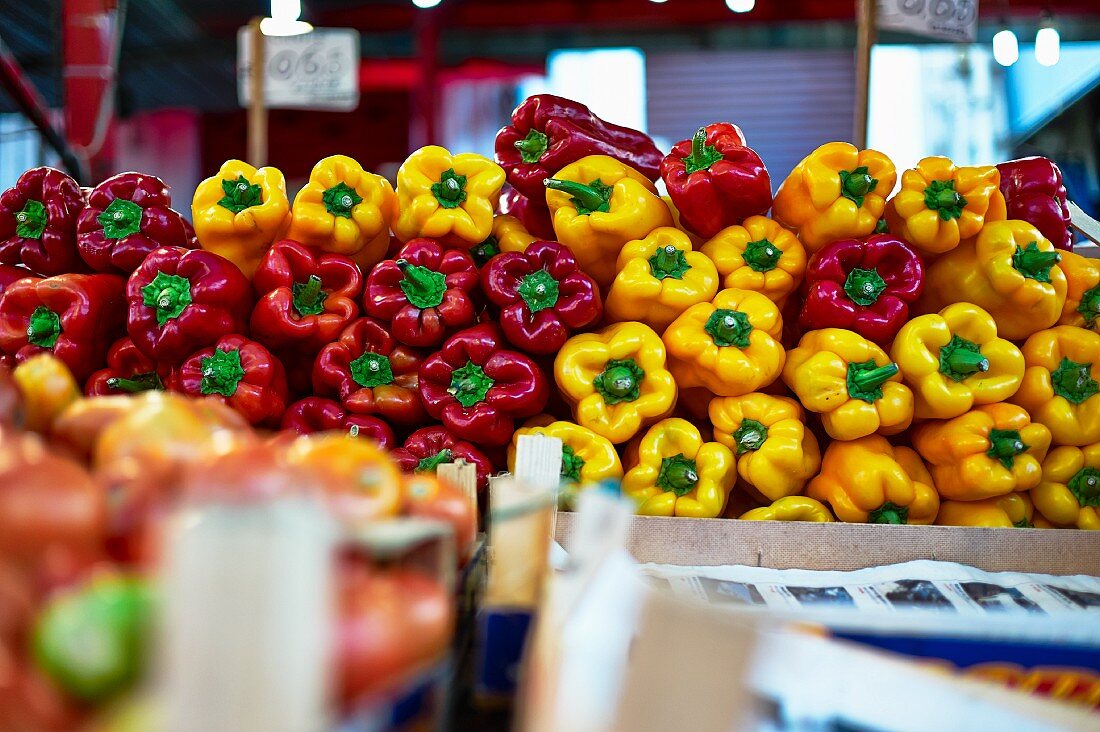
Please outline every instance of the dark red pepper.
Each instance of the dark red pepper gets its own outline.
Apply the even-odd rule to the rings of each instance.
[[[418,429],[408,437],[402,447],[393,450],[391,454],[398,466],[406,473],[423,472],[434,472],[440,464],[453,462],[462,459],[475,466],[479,490],[485,490],[490,475],[494,472],[493,464],[484,452],[470,442],[460,439],[441,425]]]
[[[765,213],[772,205],[771,183],[767,170],[758,154],[746,145],[739,127],[728,123],[715,123],[699,129],[692,138],[677,143],[661,164],[661,177],[665,181],[669,196],[679,212],[681,225],[704,239],[712,237],[724,228],[737,224],[751,216]]]
[[[1058,249],[1071,250],[1073,245],[1073,233],[1070,227],[1070,214],[1067,204],[1067,194],[1060,169],[1051,159],[1035,156],[1010,161],[996,165],[1001,175],[1000,189],[1005,198],[1008,219],[1019,219],[1031,223]]]
[[[77,220],[85,204],[84,194],[76,182],[64,172],[48,167],[38,167],[26,171],[19,177],[14,186],[0,195],[0,262],[12,265],[22,263],[34,273],[47,276],[87,271],[76,246]]]
[[[246,332],[252,301],[252,285],[235,264],[211,252],[168,246],[150,253],[129,279],[126,290],[128,306],[127,331],[137,346],[149,357],[159,361],[179,362],[197,350],[212,344],[222,335]]]
[[[241,335],[232,334],[220,337],[214,345],[197,352],[184,361],[169,385],[169,389],[195,397],[210,396],[218,398],[240,413],[253,425],[277,426],[286,408],[287,400],[287,388],[284,367],[264,346]]]
[[[810,260],[804,282],[806,296],[798,322],[804,331],[831,327],[851,330],[880,345],[888,344],[908,318],[909,306],[919,297],[923,289],[924,272],[922,260],[910,246],[901,239],[889,234],[872,235],[863,241],[852,239],[835,242],[818,251]]]
[[[446,341],[441,350],[426,359],[419,372],[420,393],[428,413],[460,438],[485,446],[499,446],[507,444],[512,438],[516,419],[532,416],[542,410],[549,398],[549,387],[545,376],[533,360],[517,352],[505,350],[501,331],[495,325],[483,324],[459,332]]]
[[[80,215],[77,227],[77,246],[81,256],[92,269],[99,272],[129,274],[139,267],[149,253],[162,247],[196,248],[197,244],[192,226],[172,207],[167,185],[155,176],[126,171],[107,179],[90,191],[87,206]]]
[[[113,395],[153,390],[164,390],[173,377],[173,369],[167,364],[158,364],[143,354],[127,336],[118,340],[112,345],[107,354],[107,367],[92,374],[87,381],[85,392],[88,396],[103,395]]]
[[[478,293],[479,273],[471,256],[465,250],[445,249],[430,239],[416,239],[407,243],[400,251],[396,259],[385,260],[376,265],[367,278],[364,306],[367,314],[389,324],[394,338],[408,345],[420,347],[438,346],[448,335],[475,323],[478,310],[474,301]]]
[[[308,397],[295,402],[288,407],[281,420],[281,428],[301,434],[309,434],[328,431],[342,431],[358,437],[363,437],[372,439],[385,449],[392,449],[395,444],[395,438],[392,428],[381,419],[367,415],[350,414],[336,401],[319,397]]]
[[[0,294],[2,294],[10,285],[19,280],[28,277],[36,276],[25,268],[10,265],[0,264]]]
[[[318,355],[313,368],[313,384],[317,395],[337,397],[349,412],[378,416],[395,424],[408,425],[422,424],[426,417],[418,392],[418,372],[423,356],[412,348],[397,343],[384,324],[372,318],[360,318],[347,327],[336,342],[325,346]]]
[[[545,200],[545,192],[537,198],[529,198],[521,194],[515,189],[509,187],[502,195],[500,201],[500,213],[516,217],[531,235],[546,240],[554,240],[555,236],[550,212]]]
[[[300,351],[315,352],[338,338],[341,331],[359,315],[358,299],[363,291],[363,277],[360,268],[348,257],[334,253],[321,253],[292,240],[285,240],[276,243],[266,252],[253,276],[252,282],[258,299],[251,316],[252,336],[273,349],[293,348]]]
[[[504,335],[514,347],[531,354],[548,354],[557,352],[574,332],[598,321],[603,313],[598,284],[580,270],[571,251],[559,242],[535,241],[523,252],[506,252],[493,257],[481,273],[482,289],[490,301],[500,308],[499,321]]]
[[[125,319],[124,279],[115,275],[66,274],[48,278],[26,277],[10,285],[0,297],[0,349],[20,362],[41,352],[51,352],[69,368],[79,383],[83,383],[91,373],[102,366],[109,345],[122,335]]]
[[[530,96],[513,111],[510,124],[499,131],[495,139],[496,161],[506,170],[508,182],[523,195],[533,199],[544,200],[545,192],[543,180],[552,177],[564,167],[589,155],[608,155],[632,167],[654,182],[657,178],[663,155],[649,136],[640,131],[606,122],[581,103],[549,94]]]

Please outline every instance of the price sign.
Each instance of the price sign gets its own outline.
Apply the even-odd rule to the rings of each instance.
[[[264,41],[264,102],[266,107],[338,110],[348,111],[357,108],[359,100],[359,33],[352,29],[316,29],[309,33],[293,36],[265,36]],[[248,106],[250,99],[250,79],[252,58],[250,29],[246,27],[238,31],[238,60],[237,67],[238,95],[241,106]]]
[[[976,37],[978,10],[978,0],[878,0],[877,13],[877,25],[880,29],[897,30],[934,38],[959,42],[973,42]]]

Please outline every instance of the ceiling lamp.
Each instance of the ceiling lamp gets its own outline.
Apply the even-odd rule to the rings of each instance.
[[[1058,63],[1060,56],[1060,36],[1058,31],[1054,26],[1052,17],[1048,13],[1044,13],[1041,26],[1037,33],[1035,41],[1035,59],[1041,65],[1049,67]]]
[[[263,18],[260,23],[260,29],[263,34],[269,36],[288,36],[304,34],[313,30],[313,26],[307,22],[299,20],[301,13],[301,0],[271,0],[271,6],[270,17]]]
[[[412,0],[413,5],[421,9],[429,9],[438,6],[442,0]]]
[[[992,42],[993,50],[993,56],[997,63],[1005,67],[1012,66],[1019,58],[1019,48],[1017,36],[1012,30],[1005,28],[994,35]]]
[[[730,10],[737,13],[747,13],[752,11],[755,6],[755,0],[726,0],[726,7]]]

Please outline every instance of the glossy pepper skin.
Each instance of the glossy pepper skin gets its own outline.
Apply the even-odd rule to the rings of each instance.
[[[505,252],[524,252],[529,245],[538,240],[536,236],[531,235],[521,222],[513,216],[501,214],[494,217],[492,232],[484,241],[469,248],[469,252],[478,266],[482,267],[498,254]]]
[[[1021,408],[1010,404],[1001,403],[978,407],[954,419],[932,421],[921,424],[911,434],[912,444],[929,465],[940,495],[947,500],[974,501],[1032,489],[1040,482],[1041,466],[1051,442],[1050,431],[1041,424],[1032,422],[1027,412]]]
[[[617,270],[605,302],[607,318],[610,322],[641,321],[660,333],[690,307],[713,299],[718,290],[719,278],[714,264],[702,253],[693,251],[688,235],[672,227],[656,228],[643,239],[627,242],[618,255]]]
[[[1063,272],[1067,281],[1067,297],[1057,324],[1075,326],[1097,331],[1100,325],[1100,262],[1072,252],[1062,252],[1059,267]]]
[[[1004,197],[1008,219],[1018,219],[1032,224],[1059,250],[1072,250],[1073,236],[1070,226],[1070,215],[1067,203],[1067,194],[1060,169],[1052,160],[1038,155],[1005,162],[996,166],[1000,174],[1000,191]]]
[[[781,342],[783,322],[777,306],[760,293],[728,288],[718,293],[711,302],[691,306],[667,327],[662,337],[668,354],[668,367],[681,389],[705,387],[717,396],[736,396],[749,393],[770,385],[779,377],[785,361],[785,352]]]
[[[139,349],[149,357],[159,361],[179,362],[197,350],[214,343],[221,335],[247,333],[248,319],[252,304],[252,285],[235,265],[211,251],[166,247],[149,254],[141,265],[130,277],[125,288],[128,306],[127,331]]]
[[[1001,496],[975,501],[945,501],[941,503],[936,523],[940,525],[1009,528],[1032,528],[1033,505],[1028,493],[1011,493]]]
[[[948,253],[936,259],[928,269],[924,296],[920,304],[925,312],[932,312],[958,301],[970,302],[989,312],[997,323],[999,336],[1011,340],[1021,340],[1040,330],[1051,327],[1061,316],[1066,299],[1067,283],[1065,275],[1058,265],[1062,256],[1033,226],[1021,221],[995,221],[985,225],[976,239],[965,241]]]
[[[223,163],[217,173],[198,185],[192,203],[192,217],[197,237],[202,248],[214,252],[236,264],[246,276],[252,277],[267,249],[287,225],[290,212],[290,205],[283,173],[275,167],[256,168],[240,160],[232,159]]]
[[[898,364],[904,381],[914,392],[914,416],[919,419],[949,419],[969,411],[973,406],[1000,402],[1009,399],[1018,389],[1024,374],[1024,356],[1014,344],[997,336],[997,328],[992,316],[977,306],[962,302],[948,306],[939,312],[913,318],[901,328],[891,347],[891,358]]]
[[[737,126],[729,123],[717,123],[700,128],[691,139],[680,141],[662,161],[660,171],[671,199],[678,210],[680,223],[688,230],[708,239],[726,227],[740,223],[745,218],[766,213],[772,204],[771,185],[767,169],[757,153],[746,145],[743,135]]]
[[[782,307],[787,297],[802,284],[807,265],[806,251],[794,234],[775,221],[763,216],[751,216],[741,223],[723,229],[703,244],[699,250],[713,262],[721,279],[721,287],[758,291]]]
[[[824,522],[835,522],[834,518],[828,507],[819,501],[805,496],[792,495],[780,498],[774,501],[769,505],[750,510],[738,517],[742,520],[793,521]]]
[[[112,395],[134,393],[152,390],[164,390],[174,377],[174,369],[168,364],[158,363],[144,355],[127,336],[116,341],[107,352],[107,366],[88,377],[84,392],[89,396]]]
[[[84,196],[77,182],[62,171],[47,167],[38,167],[26,171],[18,178],[15,185],[0,194],[0,263],[8,265],[23,264],[33,273],[48,276],[84,271],[85,267],[75,243],[77,220],[85,204]]]
[[[603,287],[609,286],[616,275],[616,260],[627,242],[644,239],[657,228],[674,226],[670,210],[657,194],[651,181],[632,168],[612,158],[601,155],[593,155],[579,160],[563,168],[546,180],[546,201],[550,210],[556,240],[570,248],[583,270],[590,275]]]
[[[8,287],[0,298],[0,350],[21,362],[39,353],[51,352],[70,369],[79,383],[83,383],[91,373],[103,365],[108,346],[122,335],[125,309],[124,280],[116,275],[65,274],[43,279],[30,277],[19,280]]]
[[[853,523],[912,524],[928,525],[935,521],[940,502],[932,477],[916,452],[909,448],[892,446],[886,439],[878,435],[871,435],[851,441],[835,441],[828,446],[823,457],[821,472],[807,486],[806,495],[829,505],[839,521]]]
[[[582,426],[566,421],[554,421],[546,425],[534,426],[527,425],[517,430],[508,449],[508,469],[514,472],[516,451],[519,437],[523,435],[542,435],[562,440],[562,456],[561,479],[563,484],[578,484],[583,487],[591,486],[606,480],[619,481],[623,476],[623,467],[615,447],[609,440]]]
[[[104,181],[90,191],[86,208],[81,212],[77,225],[77,248],[87,265],[97,272],[129,274],[138,268],[149,253],[163,247],[180,247],[190,249],[198,246],[194,231],[181,215],[170,207],[171,201],[167,185],[157,177],[139,173],[128,172],[118,174]]]
[[[851,331],[830,328],[810,332],[803,336],[796,348],[788,352],[783,374],[784,381],[807,410],[820,413],[823,425],[830,436],[837,440],[853,440],[875,433],[890,435],[904,431],[910,425],[913,415],[913,394],[902,382],[898,367],[879,346]]]
[[[817,474],[821,460],[820,448],[814,435],[806,426],[802,407],[793,399],[758,393],[740,396],[715,398],[710,403],[708,412],[715,440],[734,451],[738,461],[738,472],[742,480],[770,501],[800,493],[808,480]]]
[[[554,362],[554,376],[560,391],[572,405],[575,422],[618,444],[628,441],[644,427],[668,415],[676,404],[677,384],[666,367],[666,350],[660,338],[649,326],[636,322],[626,322],[607,327],[597,332],[575,335],[561,348]]]
[[[896,169],[888,157],[874,150],[859,150],[849,143],[832,142],[822,145],[801,161],[779,187],[773,203],[773,216],[783,225],[796,231],[803,246],[812,253],[837,240],[867,237],[874,233],[885,208],[885,200],[896,183]]]
[[[481,449],[470,442],[460,438],[443,426],[433,426],[420,429],[409,435],[402,447],[393,450],[391,456],[401,470],[407,473],[420,472],[434,472],[439,464],[464,460],[474,466],[477,474],[479,491],[487,487],[488,477],[495,471],[492,462]]]
[[[290,223],[284,237],[325,251],[349,256],[364,270],[382,259],[388,249],[390,225],[395,215],[396,199],[392,186],[385,178],[364,170],[358,162],[347,156],[335,155],[320,160],[311,171],[308,183],[295,197],[291,212]]]
[[[481,270],[481,287],[488,300],[500,309],[498,321],[506,338],[513,346],[526,353],[541,355],[556,353],[574,331],[588,327],[600,319],[603,309],[598,286],[593,279],[580,270],[572,253],[568,248],[555,242],[538,241],[529,245],[524,252],[508,252],[497,255]]]
[[[409,242],[399,251],[396,259],[381,262],[368,274],[363,307],[368,315],[388,323],[395,338],[404,344],[420,347],[438,346],[451,334],[476,322],[478,309],[476,305],[480,277],[474,261],[467,252],[453,249],[447,250],[432,240],[418,239]]]
[[[396,445],[393,429],[381,419],[367,415],[352,414],[346,411],[340,403],[332,400],[314,396],[301,399],[288,406],[280,422],[281,429],[292,431],[298,434],[312,434],[318,432],[343,432],[359,437],[373,439],[382,449],[393,449]]]
[[[221,337],[213,346],[200,350],[184,361],[169,388],[192,397],[214,396],[234,409],[254,425],[277,426],[287,406],[287,384],[283,366],[264,346],[241,335],[232,334]]]
[[[336,397],[351,413],[374,415],[394,424],[409,425],[422,424],[427,418],[418,393],[418,372],[424,356],[412,348],[398,344],[383,323],[371,318],[360,318],[346,327],[335,342],[324,347],[318,355],[313,368],[313,384],[316,395]]]
[[[735,456],[729,448],[717,442],[704,442],[699,429],[684,419],[670,418],[660,421],[647,431],[637,447],[637,456],[622,478],[622,494],[635,500],[639,515],[714,518],[721,515],[737,477]]]
[[[924,266],[919,256],[901,239],[890,234],[878,234],[861,241],[853,239],[837,241],[822,248],[811,258],[805,277],[806,298],[799,316],[799,323],[804,330],[827,328],[842,328],[853,331],[881,345],[888,344],[908,318],[909,306],[922,294],[924,283]]]
[[[548,240],[554,239],[554,231],[549,210],[546,203],[545,190],[541,186],[536,197],[528,198],[509,186],[504,191],[500,200],[500,214],[511,216],[518,220],[530,234],[539,239]]]
[[[1080,529],[1100,530],[1100,444],[1095,443],[1081,447],[1063,446],[1052,449],[1042,463],[1042,480],[1031,492],[1031,497],[1038,512],[1053,524],[1060,526],[1072,526]]]
[[[1053,444],[1080,446],[1100,441],[1100,385],[1097,380],[1100,375],[1100,334],[1070,326],[1059,326],[1033,334],[1025,343],[1022,350],[1026,366],[1021,385],[1011,400],[1027,410],[1033,420],[1042,424],[1051,432]]]
[[[890,232],[902,238],[923,254],[940,254],[952,250],[963,240],[974,236],[981,230],[987,219],[1004,218],[1004,207],[999,188],[1000,174],[994,166],[958,167],[947,157],[934,156],[921,159],[915,168],[904,171],[900,191],[891,199],[886,209],[886,218]]]
[[[479,445],[494,447],[507,445],[514,431],[516,418],[530,417],[542,410],[549,396],[549,387],[545,377],[536,363],[526,356],[504,348],[504,339],[498,327],[487,323],[463,330],[448,339],[439,351],[424,360],[419,372],[420,395],[429,414],[459,437]]]
[[[398,213],[393,225],[394,234],[403,242],[418,238],[434,238],[447,245],[467,248],[485,241],[492,231],[494,212],[505,178],[504,170],[485,157],[472,153],[452,154],[444,148],[437,146],[426,146],[413,153],[399,169],[397,179]]]
[[[596,155],[609,156],[633,168],[651,181],[656,181],[663,156],[650,137],[640,131],[606,122],[595,115],[586,105],[554,95],[542,94],[529,97],[512,112],[511,124],[502,128],[496,135],[496,160],[507,172],[508,181],[521,195],[539,199],[543,194],[543,180],[554,175],[563,168],[587,156]]]
[[[363,274],[353,260],[343,255],[319,252],[292,240],[283,240],[268,248],[255,271],[252,284],[258,299],[252,311],[250,322],[252,335],[272,349],[293,349],[313,353],[337,338],[342,330],[360,314],[358,302],[363,290]]]

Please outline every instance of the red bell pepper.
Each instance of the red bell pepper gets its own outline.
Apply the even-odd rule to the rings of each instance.
[[[90,191],[87,206],[80,215],[77,226],[77,246],[84,261],[96,272],[129,274],[139,267],[149,253],[162,247],[181,247],[191,249],[197,247],[193,227],[172,207],[167,185],[158,177],[126,171],[107,179]]]
[[[129,337],[125,337],[116,341],[107,352],[107,367],[92,374],[87,381],[85,392],[89,396],[133,393],[151,390],[164,390],[174,376],[172,368],[166,364],[158,364],[140,351]]]
[[[549,387],[545,376],[534,361],[526,356],[503,348],[503,337],[499,328],[491,324],[482,324],[459,332],[446,341],[441,350],[426,359],[420,369],[419,382],[420,393],[428,413],[459,437],[479,445],[498,446],[507,444],[511,440],[515,427],[515,419],[533,416],[542,410],[549,398]]]
[[[252,285],[235,264],[209,251],[167,247],[151,252],[129,279],[126,291],[129,310],[127,324],[128,333],[142,353],[158,361],[179,362],[197,350],[212,344],[222,335],[246,332],[252,300]]]
[[[401,343],[419,347],[438,346],[448,335],[475,323],[478,311],[475,302],[478,292],[479,274],[471,256],[464,250],[446,250],[434,241],[427,239],[416,239],[409,242],[401,249],[397,258],[380,262],[370,273],[367,279],[364,303],[366,314],[390,324],[392,335]]]
[[[391,454],[398,466],[406,473],[423,472],[434,472],[440,464],[453,462],[462,459],[475,466],[479,490],[485,490],[489,476],[495,471],[492,462],[480,449],[470,442],[460,439],[443,426],[433,426],[420,429],[410,434],[402,447],[393,450]]]
[[[584,328],[598,321],[602,314],[602,304],[597,283],[580,270],[571,251],[563,245],[549,241],[535,241],[523,252],[506,252],[493,257],[481,273],[482,289],[490,301],[501,309],[499,320],[504,335],[513,346],[527,353],[543,355],[557,352],[574,331]]]
[[[715,123],[699,129],[692,138],[677,143],[661,163],[661,177],[665,181],[669,196],[679,212],[681,225],[700,237],[710,238],[726,227],[737,224],[750,216],[764,214],[772,205],[771,183],[766,167],[757,153],[746,145],[740,129],[731,123]]]
[[[392,449],[395,444],[395,438],[392,428],[381,419],[367,415],[349,414],[339,402],[319,397],[308,397],[295,402],[288,407],[281,420],[281,428],[301,434],[308,434],[327,431],[342,431],[353,435],[372,439],[385,449]]]
[[[589,155],[608,155],[632,167],[655,182],[663,155],[649,136],[640,131],[606,122],[581,103],[549,94],[530,96],[513,111],[510,124],[499,131],[495,139],[496,161],[506,170],[508,182],[523,195],[531,199],[544,200],[545,192],[543,180],[552,177],[564,167]]]
[[[851,330],[881,345],[888,344],[908,318],[909,306],[919,297],[923,289],[924,271],[921,259],[911,247],[901,239],[889,234],[878,234],[861,241],[852,239],[835,242],[818,251],[809,263],[804,282],[806,298],[799,316],[799,324],[805,331],[831,327]]]
[[[253,285],[258,299],[251,316],[252,336],[274,349],[288,348],[315,353],[325,345],[336,340],[343,329],[359,315],[358,299],[363,291],[363,273],[351,258],[335,253],[321,253],[295,241],[285,240],[276,243],[266,252],[253,276]]]
[[[318,355],[313,368],[313,384],[317,395],[337,397],[349,412],[378,416],[396,424],[411,425],[423,423],[426,416],[418,392],[418,372],[423,356],[414,349],[397,343],[384,324],[377,320],[364,317],[355,321],[340,334],[339,340],[324,347]]]
[[[80,384],[92,373],[103,365],[108,346],[122,334],[125,317],[124,279],[115,275],[66,274],[48,278],[27,277],[11,284],[0,298],[0,349],[20,362],[41,352],[50,351],[68,367]]]
[[[84,195],[76,181],[61,171],[46,166],[26,170],[17,180],[14,186],[0,195],[0,262],[11,265],[22,263],[34,273],[47,276],[87,270],[80,256],[75,241],[77,220],[85,204]]]
[[[552,218],[545,199],[545,189],[537,198],[529,198],[523,195],[513,188],[508,187],[502,195],[500,201],[500,213],[510,215],[518,219],[532,236],[547,240],[553,240],[555,236],[552,223]]]
[[[1000,189],[1005,198],[1008,219],[1018,219],[1032,223],[1057,249],[1072,250],[1073,242],[1073,233],[1070,227],[1070,215],[1067,203],[1067,194],[1060,169],[1051,159],[1035,156],[1010,161],[996,165],[1001,175]]]
[[[284,367],[264,346],[241,335],[231,334],[219,338],[216,343],[195,353],[185,360],[169,385],[169,389],[195,397],[208,396],[216,397],[238,412],[253,425],[276,426],[285,411],[287,402],[287,388]]]
[[[13,283],[23,278],[35,276],[32,272],[24,268],[10,265],[0,264],[0,295]]]

